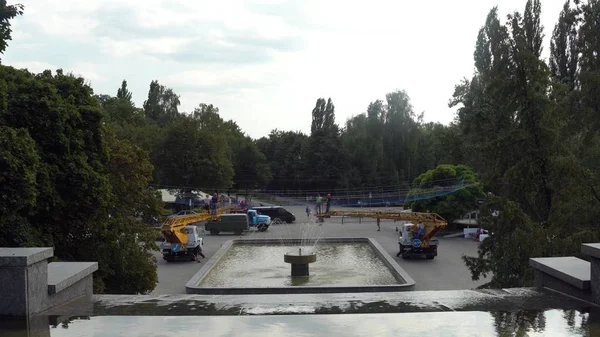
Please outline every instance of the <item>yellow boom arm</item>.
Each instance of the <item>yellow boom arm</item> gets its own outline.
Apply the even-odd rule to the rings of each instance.
[[[447,221],[436,213],[410,212],[386,211],[348,211],[332,210],[328,213],[317,214],[317,217],[324,218],[329,218],[333,216],[382,219],[401,221],[409,221],[416,222],[411,228],[411,233],[418,229],[417,224],[420,220],[425,226],[425,232],[421,241],[423,247],[427,247],[429,242],[439,231],[447,226]]]
[[[192,214],[180,216],[168,219],[162,224],[161,232],[167,241],[166,242],[183,244],[187,243],[188,238],[185,232],[185,227],[193,223],[202,222],[220,217],[220,215],[234,209],[234,206],[228,206],[217,209],[217,215],[212,215],[208,212],[203,212],[196,214]]]

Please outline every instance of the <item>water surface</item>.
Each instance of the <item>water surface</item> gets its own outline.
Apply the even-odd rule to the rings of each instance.
[[[368,243],[319,243],[313,247],[303,247],[302,252],[307,253],[313,250],[317,255],[317,261],[309,265],[311,275],[307,278],[292,279],[290,275],[291,265],[284,262],[284,254],[292,252],[298,253],[298,246],[242,244],[234,244],[199,284],[202,287],[272,287],[295,286],[341,286],[372,285],[390,285],[399,283],[373,249]]]
[[[269,336],[286,337],[330,336],[359,337],[400,336],[404,337],[443,336],[448,337],[489,336],[597,336],[600,332],[598,322],[590,320],[589,314],[573,310],[549,310],[547,311],[501,312],[447,312],[384,314],[253,316],[199,316],[159,317],[135,316],[124,317],[118,316],[92,317],[88,320],[75,320],[69,323],[50,328],[50,336],[55,337],[81,337],[85,336],[104,337],[130,337],[141,336],[145,337],[166,336],[211,336],[262,337]]]

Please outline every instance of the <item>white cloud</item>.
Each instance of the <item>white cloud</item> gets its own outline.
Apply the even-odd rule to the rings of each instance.
[[[81,62],[73,65],[69,70],[76,75],[83,77],[88,80],[90,80],[94,83],[106,81],[111,74],[107,71],[105,66],[92,63]]]
[[[53,71],[58,68],[54,65],[44,62],[32,61],[28,61],[30,62],[12,62],[8,65],[15,67],[13,68],[22,69],[27,69],[32,72],[38,73],[42,72],[46,70],[51,70]]]
[[[405,89],[411,97],[416,111],[425,111],[425,120],[447,122],[453,119],[453,111],[447,105],[456,83],[473,74],[473,54],[476,36],[490,9],[498,3],[493,0],[469,0],[417,2],[375,0],[367,2],[268,0],[221,1],[155,0],[86,0],[23,0],[26,14],[14,21],[14,38],[3,58],[3,63],[26,65],[33,71],[61,68],[81,74],[92,80],[95,92],[114,94],[122,79],[127,79],[137,104],[143,103],[150,80],[157,79],[181,95],[182,111],[190,111],[201,102],[216,104],[224,117],[234,119],[253,137],[265,135],[273,128],[309,131],[311,111],[318,97],[332,97],[336,107],[337,122],[342,123],[349,117],[364,111],[369,103],[396,89]],[[543,2],[542,22],[548,39],[563,4],[563,0],[547,0]],[[501,18],[515,10],[523,11],[526,0],[507,0],[498,6]],[[550,46],[545,42],[546,55]]]

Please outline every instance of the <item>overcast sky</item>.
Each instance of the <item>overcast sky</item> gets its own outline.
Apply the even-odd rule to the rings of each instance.
[[[336,121],[342,125],[351,116],[364,112],[369,102],[384,98],[386,93],[399,89],[407,90],[417,113],[425,111],[425,120],[450,123],[455,112],[447,106],[455,85],[463,78],[473,74],[473,54],[476,37],[490,9],[497,4],[502,18],[515,10],[524,11],[526,0],[339,1],[297,0],[210,1],[199,0],[23,0],[25,15],[13,21],[13,40],[5,53],[2,63],[36,72],[60,68],[79,74],[89,80],[96,93],[115,95],[122,79],[126,79],[137,105],[141,106],[147,95],[150,81],[156,79],[182,96],[180,111],[190,112],[201,103],[211,103],[219,107],[222,118],[235,120],[249,136],[256,138],[269,134],[270,129],[310,131],[311,111],[319,97],[331,97],[336,107]],[[564,0],[543,0],[542,19],[546,35],[545,56],[549,49],[549,37],[563,5]]]

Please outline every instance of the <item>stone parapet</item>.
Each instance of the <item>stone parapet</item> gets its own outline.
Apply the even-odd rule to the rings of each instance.
[[[98,269],[98,262],[62,262],[48,263],[48,259],[53,258],[53,248],[2,248],[0,250],[0,299],[0,316],[29,316],[43,312],[51,308],[84,296],[91,300],[93,293],[93,284],[92,273]]]

